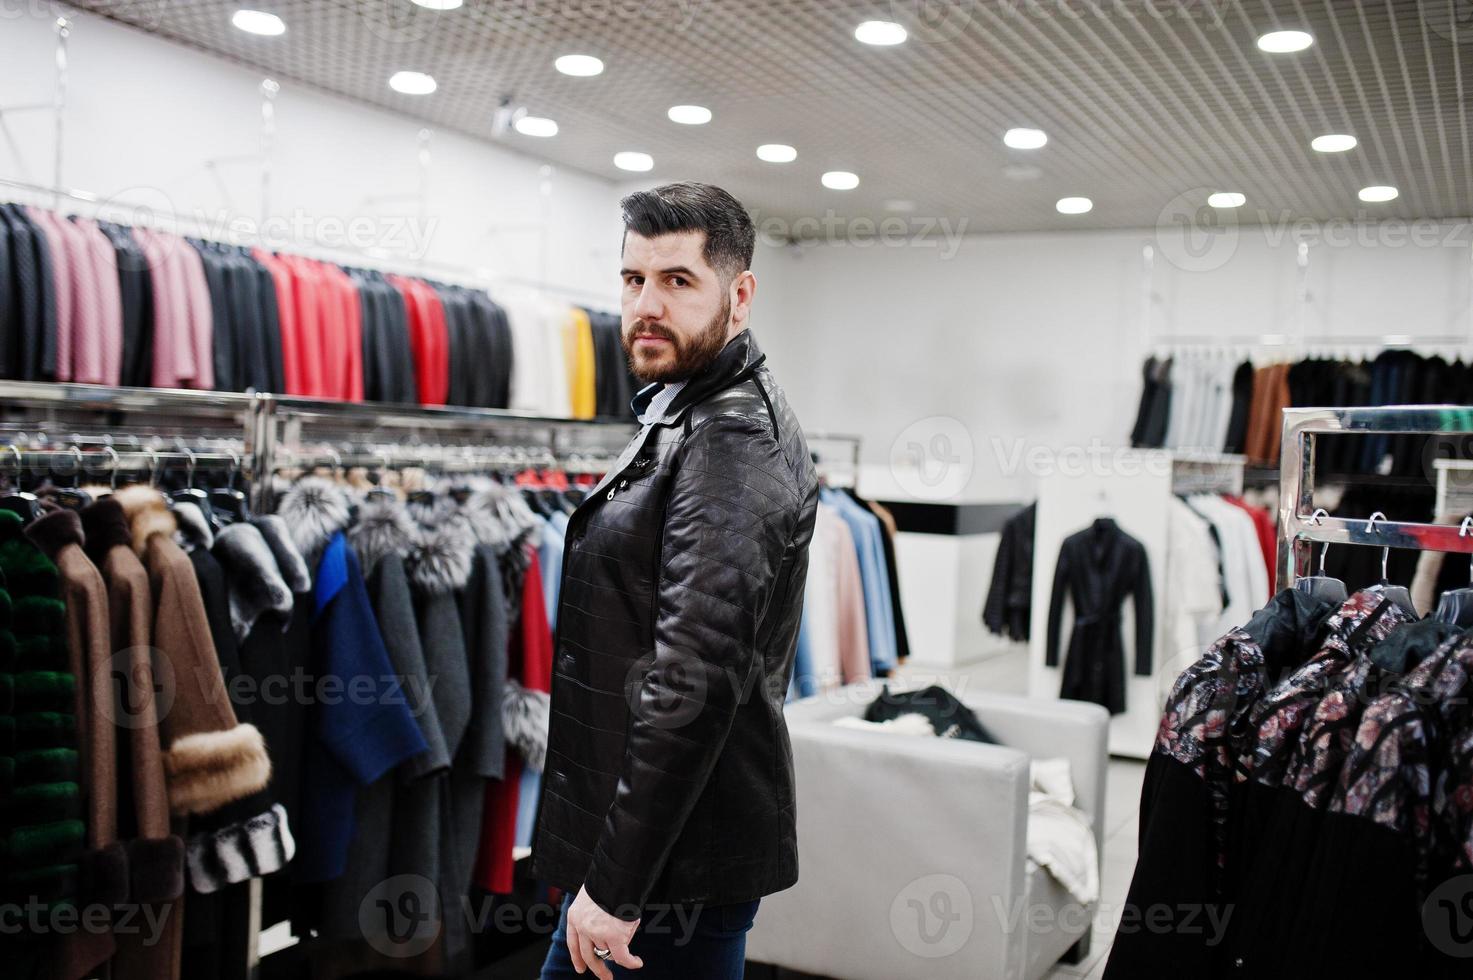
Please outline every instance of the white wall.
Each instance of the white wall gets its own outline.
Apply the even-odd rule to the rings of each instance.
[[[449,131],[432,134],[427,223],[410,227],[404,220],[419,218],[418,121],[279,79],[270,213],[320,241],[344,234],[354,218],[365,242],[409,270],[406,256],[421,253],[431,265],[488,269],[496,276],[551,281],[593,293],[585,301],[613,304],[618,298],[617,259],[620,226],[614,184]],[[63,157],[63,183],[130,206],[202,214],[210,225],[233,215],[258,222],[261,216],[261,73],[96,17],[76,15],[69,44],[70,76]],[[22,14],[0,21],[0,107],[50,102],[54,89],[54,36],[50,18]],[[0,176],[51,185],[54,158],[51,113],[29,112],[4,117],[11,139],[0,130]],[[0,196],[22,196],[0,185]]]
[[[755,267],[759,282],[754,326],[806,429],[852,431],[865,437],[863,486],[871,496],[908,495],[917,485],[889,465],[892,446],[926,447],[939,435],[959,458],[961,440],[927,418],[949,415],[971,436],[974,470],[945,499],[1022,499],[1032,496],[1037,479],[1011,455],[1022,446],[1069,452],[1077,463],[1094,440],[1102,447],[1127,446],[1149,339],[1178,334],[1226,336],[1290,335],[1320,335],[1473,335],[1473,235],[1467,225],[1321,229],[1307,259],[1307,302],[1301,304],[1296,241],[1291,228],[1241,228],[1220,252],[1187,253],[1177,241],[1151,231],[966,236],[950,244],[882,246],[872,236],[797,247],[763,246]],[[1146,317],[1144,245],[1153,245],[1150,312]]]

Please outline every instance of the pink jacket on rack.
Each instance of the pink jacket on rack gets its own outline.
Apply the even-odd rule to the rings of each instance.
[[[182,262],[177,255],[180,248],[189,248],[186,244],[149,228],[134,227],[133,237],[145,254],[150,272],[153,296],[153,357],[152,386],[162,388],[180,388],[195,375],[193,344],[184,341],[188,331],[188,300]]]
[[[77,217],[69,222],[74,250],[73,269],[84,268],[86,275],[85,289],[75,295],[72,378],[77,382],[116,385],[120,383],[122,360],[122,302],[115,252],[110,241],[93,220]]]
[[[202,390],[214,390],[213,357],[213,338],[214,332],[213,309],[202,258],[196,249],[178,236],[170,235],[182,266],[188,305],[187,328],[184,342],[192,347],[195,370],[193,377],[186,379],[186,387]]]

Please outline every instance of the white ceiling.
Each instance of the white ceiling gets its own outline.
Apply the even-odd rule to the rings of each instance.
[[[80,0],[78,6],[266,71],[491,140],[496,107],[503,97],[560,123],[561,133],[548,141],[508,132],[499,141],[554,162],[616,179],[630,178],[611,164],[619,149],[652,153],[655,180],[694,178],[722,183],[762,216],[886,215],[889,200],[913,201],[912,218],[966,219],[968,232],[1151,226],[1216,188],[1248,195],[1238,221],[1473,215],[1473,156],[1465,66],[1473,61],[1473,4],[1466,0],[916,0],[469,0],[458,10],[437,13],[404,0],[249,0],[248,5],[280,14],[289,30],[279,38],[252,36],[232,28],[230,0]],[[912,38],[896,48],[868,47],[852,37],[856,23],[873,18],[900,21]],[[1306,28],[1317,42],[1304,52],[1272,56],[1256,49],[1255,37],[1278,27]],[[430,72],[440,87],[429,97],[400,96],[385,83],[400,68]],[[601,77],[573,79],[552,68],[556,55],[594,53],[607,64]],[[1000,135],[1013,125],[1043,128],[1050,140],[1041,151],[1009,150]],[[676,103],[704,104],[715,113],[710,124],[691,128],[668,121],[665,109]],[[1312,136],[1352,132],[1361,145],[1346,154],[1323,155],[1308,148]],[[800,155],[790,165],[763,164],[753,153],[764,142],[792,143]],[[821,188],[818,175],[832,168],[858,172],[860,188],[842,193]],[[1395,184],[1402,195],[1389,204],[1362,205],[1356,190],[1371,184]],[[1054,200],[1072,194],[1093,198],[1093,212],[1067,218],[1054,212]],[[1018,167],[1031,168],[1031,180],[1008,177]]]

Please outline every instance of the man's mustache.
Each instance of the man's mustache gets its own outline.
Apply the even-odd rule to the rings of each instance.
[[[626,343],[630,343],[637,335],[648,335],[662,338],[678,346],[678,338],[672,330],[660,324],[653,324],[642,321],[635,321],[625,336]]]

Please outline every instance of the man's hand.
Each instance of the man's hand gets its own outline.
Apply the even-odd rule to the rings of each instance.
[[[590,898],[585,888],[581,888],[569,908],[567,918],[566,940],[575,969],[581,974],[589,970],[602,980],[612,980],[612,972],[602,959],[595,954],[594,947],[610,950],[609,960],[630,969],[640,969],[643,961],[629,952],[629,944],[639,924],[639,920],[628,922],[607,913]]]

